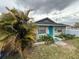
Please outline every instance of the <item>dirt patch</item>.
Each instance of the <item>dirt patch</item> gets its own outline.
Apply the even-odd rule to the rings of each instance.
[[[63,41],[58,41],[60,42],[55,42],[55,44],[63,48],[68,49],[72,51],[72,50],[76,50],[77,48],[71,44],[68,43]]]
[[[68,44],[61,47],[66,48],[72,51],[73,49],[73,51],[77,49],[77,48],[72,45],[70,45]]]

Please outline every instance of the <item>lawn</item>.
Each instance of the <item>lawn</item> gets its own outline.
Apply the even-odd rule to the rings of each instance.
[[[76,38],[72,40],[67,40],[68,43],[73,45],[74,46],[79,49],[79,37],[77,38]]]
[[[77,48],[76,50],[70,50],[66,48],[64,48],[60,46],[52,45],[53,46],[47,45],[42,45],[35,47],[34,51],[32,53],[29,58],[30,59],[79,59],[79,38],[76,38],[72,40],[68,40],[65,42],[69,42],[67,43],[71,44]],[[19,58],[16,58],[14,55],[13,57],[11,56],[8,57],[3,59],[20,59],[20,58],[21,57],[17,56]]]

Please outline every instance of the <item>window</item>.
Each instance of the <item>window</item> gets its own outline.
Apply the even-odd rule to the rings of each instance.
[[[58,30],[58,32],[62,32],[62,30]]]
[[[38,30],[38,34],[45,34],[46,32],[46,27],[39,27]]]
[[[60,28],[56,28],[55,31],[58,32],[62,32],[62,29]]]

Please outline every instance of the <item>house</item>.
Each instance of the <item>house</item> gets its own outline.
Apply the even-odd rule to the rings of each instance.
[[[37,31],[36,32],[37,36],[42,35],[47,35],[47,34],[53,37],[54,36],[58,35],[62,33],[65,33],[66,25],[54,22],[54,21],[49,18],[45,18],[40,20],[35,22],[37,26]]]

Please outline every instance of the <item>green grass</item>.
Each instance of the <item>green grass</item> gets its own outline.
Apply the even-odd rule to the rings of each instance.
[[[42,46],[37,47],[37,48],[34,52],[31,59],[79,59],[79,53],[76,51],[71,51],[68,49],[63,48],[59,47],[57,47],[53,46],[55,47],[49,46],[44,45]]]
[[[76,38],[72,40],[68,40],[68,42],[74,46],[79,49],[79,37]]]
[[[77,48],[78,48],[77,50],[72,50],[72,51],[66,48],[60,47],[55,45],[53,46],[45,45],[41,45],[37,47],[35,47],[34,51],[32,53],[29,58],[30,59],[79,59],[79,43],[79,38],[74,38],[76,39],[66,41],[71,44]],[[21,59],[19,57],[15,58],[13,57],[15,56],[11,57],[12,56],[6,58],[9,59]],[[6,59],[5,57],[4,59]]]

